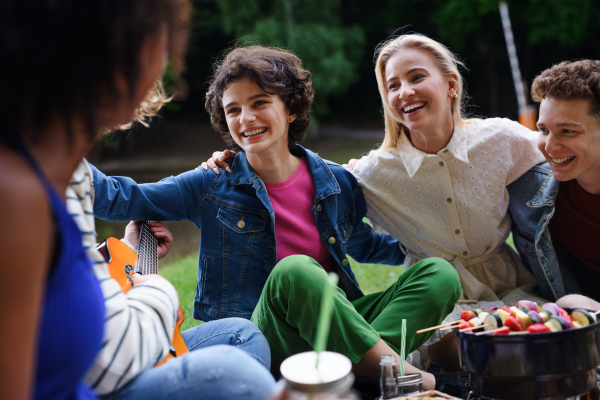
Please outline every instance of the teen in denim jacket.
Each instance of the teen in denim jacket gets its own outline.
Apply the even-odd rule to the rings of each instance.
[[[600,310],[600,182],[600,61],[584,60],[575,62],[564,62],[541,73],[532,84],[532,97],[541,104],[538,125],[540,132],[538,146],[548,162],[535,167],[508,187],[515,244],[525,264],[529,266],[537,281],[540,294],[564,307],[579,307]],[[587,297],[571,293],[581,293]]]
[[[94,183],[96,192],[95,213],[98,218],[121,221],[132,219],[189,220],[202,230],[194,318],[206,320],[235,316],[249,318],[262,330],[270,344],[272,357],[271,371],[277,376],[282,359],[299,352],[311,350],[315,340],[318,312],[329,269],[340,274],[340,284],[334,295],[334,309],[327,349],[346,354],[356,366],[357,374],[374,379],[379,377],[379,361],[382,354],[400,354],[401,338],[400,325],[402,317],[408,320],[405,345],[408,351],[414,350],[429,338],[431,333],[415,335],[416,330],[438,324],[452,309],[461,292],[458,275],[449,263],[441,259],[427,259],[413,265],[386,291],[364,296],[359,288],[346,254],[361,262],[400,265],[405,258],[396,239],[375,233],[363,220],[368,210],[357,180],[341,166],[328,162],[297,145],[309,125],[313,90],[309,72],[302,68],[300,59],[286,51],[258,46],[234,49],[216,65],[206,102],[213,125],[231,146],[243,150],[219,175],[201,168],[156,183],[139,185],[125,177],[107,177],[94,168]],[[433,388],[435,381],[430,374],[424,373],[424,387]]]

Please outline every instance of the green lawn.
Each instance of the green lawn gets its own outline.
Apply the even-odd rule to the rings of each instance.
[[[160,274],[169,280],[175,287],[178,291],[181,304],[183,308],[185,316],[185,320],[180,330],[184,330],[196,326],[203,322],[192,319],[194,297],[196,288],[198,261],[198,255],[191,255],[166,266],[161,267]],[[373,264],[360,264],[350,259],[352,268],[363,292],[367,294],[383,291],[398,279],[403,270],[403,266],[392,266]],[[512,234],[507,241],[514,249]]]
[[[198,262],[198,258],[195,254],[187,257],[161,268],[160,274],[169,280],[175,287],[179,294],[181,304],[185,315],[185,319],[181,327],[181,331],[198,325],[202,322],[192,318],[193,310],[193,304],[196,287]],[[384,290],[397,280],[400,274],[404,270],[402,266],[392,266],[372,264],[360,264],[351,260],[352,269],[356,276],[362,290],[367,294]]]

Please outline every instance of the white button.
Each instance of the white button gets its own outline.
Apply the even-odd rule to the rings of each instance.
[[[343,266],[347,266],[349,262],[347,261],[349,260],[346,259],[342,260],[342,264]]]
[[[240,228],[241,229],[245,227],[245,222],[242,220],[240,220],[240,222],[239,220],[237,224],[238,228]]]
[[[322,211],[322,207],[319,203],[316,208],[318,212]]]
[[[329,244],[334,244],[336,241],[335,237],[330,237],[328,240]]]

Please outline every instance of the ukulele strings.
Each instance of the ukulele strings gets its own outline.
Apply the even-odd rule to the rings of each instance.
[[[151,232],[150,228],[147,222],[143,222],[141,229],[138,251],[138,270],[142,275],[151,274],[158,274],[157,244],[157,240]]]

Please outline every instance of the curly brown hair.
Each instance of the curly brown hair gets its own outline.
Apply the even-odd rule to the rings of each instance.
[[[596,60],[581,60],[572,62],[568,61],[564,61],[540,73],[535,79],[532,85],[531,94],[534,101],[541,102],[544,98],[549,97],[567,100],[589,100],[591,114],[600,117],[600,61]]]
[[[291,151],[297,142],[304,140],[305,133],[311,121],[310,109],[314,98],[314,91],[311,79],[311,73],[302,67],[302,61],[295,55],[283,49],[263,46],[237,47],[227,52],[225,56],[215,63],[209,89],[206,95],[205,107],[210,115],[212,125],[221,135],[230,149],[242,150],[233,139],[229,131],[222,102],[223,93],[229,84],[244,78],[250,78],[266,93],[279,96],[292,114],[296,114],[297,118],[289,124],[288,137],[288,146]]]
[[[174,70],[179,71],[183,68],[183,55],[186,45],[190,7],[189,0],[48,0],[8,0],[0,2],[0,53],[8,62],[0,62],[0,74],[4,79],[3,86],[9,95],[1,97],[2,126],[18,135],[31,129],[37,135],[43,134],[39,130],[52,116],[59,115],[69,124],[75,117],[83,119],[91,139],[95,137],[98,129],[98,100],[104,96],[123,96],[117,86],[117,79],[124,76],[127,86],[125,95],[133,96],[137,86],[142,65],[141,50],[145,41],[157,38],[163,28],[168,32],[169,57]]]

